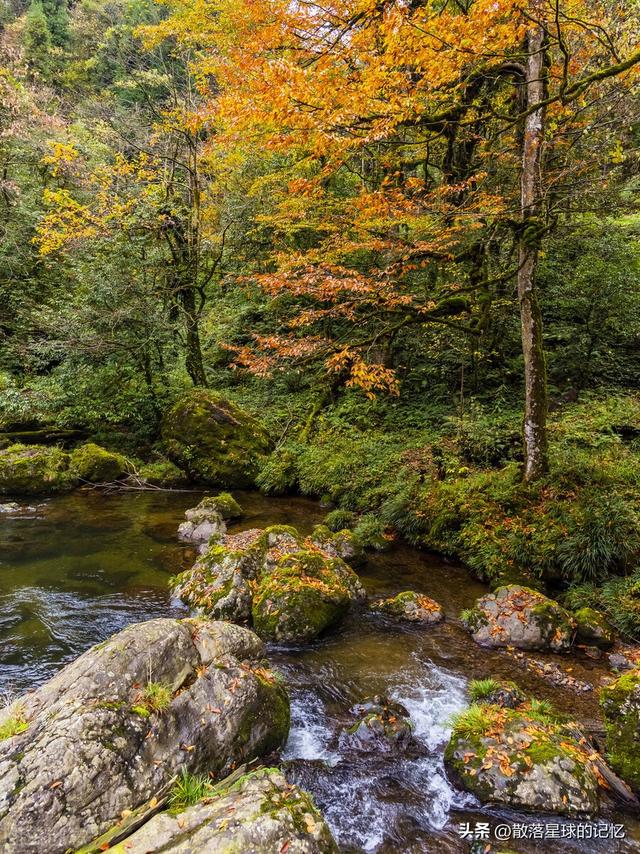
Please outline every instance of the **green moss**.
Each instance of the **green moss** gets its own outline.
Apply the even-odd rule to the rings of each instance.
[[[187,484],[188,480],[184,472],[169,460],[160,460],[140,466],[138,473],[143,480],[152,485],[168,489],[181,487]]]
[[[212,508],[216,509],[225,520],[229,520],[241,518],[244,514],[243,509],[235,499],[229,492],[222,492],[212,498],[204,500],[201,504],[207,502],[211,503]]]
[[[70,456],[60,449],[37,446],[13,445],[9,448],[0,451],[0,495],[27,496],[63,492],[73,488],[77,483],[77,477],[69,470]]]
[[[206,389],[193,389],[168,410],[162,422],[162,435],[167,454],[174,463],[188,472],[192,479],[205,483],[233,488],[251,486],[255,481],[259,463],[270,449],[271,443],[265,430],[256,420],[233,403]]]
[[[578,642],[597,646],[603,648],[610,648],[615,642],[615,633],[608,621],[603,616],[593,609],[588,607],[584,607],[574,612],[574,618],[577,624],[576,635]]]
[[[131,707],[131,711],[141,717],[145,718],[149,718],[151,715],[151,711],[146,706],[140,705],[134,705]]]
[[[622,675],[610,685],[602,688],[600,701],[604,713],[607,757],[613,769],[625,780],[637,790],[640,790],[640,753],[637,748],[640,737],[640,668]]]
[[[129,470],[133,468],[123,455],[110,452],[96,444],[88,443],[73,451],[71,455],[70,469],[74,476],[83,481],[94,483],[108,483],[116,480]]]
[[[352,528],[355,523],[357,518],[356,514],[347,510],[337,509],[332,511],[324,518],[323,523],[330,531],[335,532]]]

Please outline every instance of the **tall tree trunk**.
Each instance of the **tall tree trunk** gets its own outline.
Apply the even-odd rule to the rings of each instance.
[[[196,310],[196,298],[194,289],[185,286],[180,292],[185,328],[185,367],[191,379],[195,386],[208,387],[203,361],[199,330],[198,314]]]
[[[547,415],[548,403],[546,369],[543,345],[542,319],[536,285],[536,277],[541,229],[541,213],[542,203],[540,174],[545,112],[541,105],[526,115],[523,145],[521,187],[521,226],[519,252],[518,290],[525,378],[524,445],[524,480],[531,482],[543,476],[548,468]],[[526,111],[530,110],[543,101],[545,94],[544,31],[541,25],[533,25],[527,35],[528,55],[526,81]]]

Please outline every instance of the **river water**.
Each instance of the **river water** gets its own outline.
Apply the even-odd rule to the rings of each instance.
[[[283,757],[289,778],[312,792],[344,852],[410,852],[468,852],[470,843],[461,837],[461,826],[485,822],[527,825],[532,836],[541,824],[563,825],[557,818],[543,819],[479,807],[472,797],[456,789],[444,773],[443,756],[450,716],[467,704],[466,685],[470,679],[494,676],[516,680],[521,687],[598,729],[599,713],[595,691],[580,693],[551,685],[504,651],[487,651],[474,644],[458,622],[458,614],[486,590],[462,568],[401,545],[390,552],[373,556],[359,574],[370,595],[390,595],[410,588],[427,594],[443,605],[447,620],[433,627],[410,627],[367,613],[353,614],[338,630],[314,644],[299,648],[270,647],[270,663],[283,674],[292,696],[292,728]],[[80,491],[67,496],[22,505],[17,513],[0,513],[0,694],[11,697],[44,682],[64,663],[131,623],[159,616],[186,614],[183,608],[168,595],[168,578],[195,561],[193,550],[176,542],[176,530],[185,510],[202,497],[196,492],[152,492],[106,495],[97,491]],[[354,720],[349,711],[355,703],[375,694],[384,694],[403,704],[410,713],[420,751],[400,757],[348,754],[340,742],[339,731]],[[292,524],[306,533],[325,515],[317,503],[300,498],[272,499],[253,493],[235,493],[247,515],[232,531],[275,524]],[[491,850],[593,852],[640,852],[640,826],[631,817],[613,814],[606,819],[625,824],[627,840],[515,840]],[[603,664],[584,657],[554,658],[550,659],[576,678],[597,687],[607,675]]]

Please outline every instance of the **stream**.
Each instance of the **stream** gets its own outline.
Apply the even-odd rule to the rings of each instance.
[[[469,852],[469,843],[460,837],[459,824],[483,822],[537,826],[570,824],[562,819],[535,817],[480,807],[474,798],[456,789],[446,776],[442,759],[451,715],[465,706],[468,680],[489,676],[515,680],[526,691],[552,701],[556,707],[597,729],[600,720],[596,691],[578,692],[550,684],[507,652],[482,649],[471,640],[458,621],[459,612],[487,590],[463,569],[435,556],[400,545],[389,553],[373,555],[359,574],[370,595],[391,595],[408,588],[427,594],[443,605],[447,620],[432,627],[403,626],[378,615],[357,612],[326,638],[305,647],[269,647],[270,663],[284,676],[292,697],[292,729],[282,757],[288,778],[312,792],[344,853]],[[67,662],[129,624],[160,616],[184,616],[186,610],[168,594],[168,578],[195,562],[195,550],[176,541],[176,532],[185,510],[201,500],[198,492],[141,492],[109,495],[96,491],[78,491],[68,496],[21,504],[18,513],[0,513],[0,695],[6,699],[42,683]],[[339,737],[340,728],[353,721],[348,711],[356,703],[373,694],[385,694],[408,708],[421,749],[419,755],[402,757],[344,754]],[[325,516],[316,502],[300,498],[268,498],[256,493],[234,493],[247,513],[241,523],[229,527],[231,532],[274,524],[291,524],[306,533]],[[605,820],[625,824],[626,840],[521,840],[509,842],[503,850],[523,852],[549,851],[588,852],[640,852],[640,823],[628,816],[613,814]],[[570,658],[546,657],[583,682],[598,686],[608,672],[603,663],[578,654]]]

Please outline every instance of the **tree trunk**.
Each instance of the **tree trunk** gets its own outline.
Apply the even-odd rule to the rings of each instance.
[[[548,470],[547,413],[548,403],[546,369],[543,345],[542,320],[536,285],[536,277],[541,231],[541,211],[542,205],[540,171],[541,167],[541,152],[544,135],[545,108],[541,106],[526,115],[524,132],[521,183],[521,226],[519,252],[518,295],[520,310],[525,379],[524,446],[524,479],[529,482],[540,478]],[[545,99],[544,29],[535,24],[527,33],[528,51],[525,106],[527,111]]]
[[[198,317],[196,309],[196,301],[194,288],[186,287],[180,291],[185,327],[185,366],[194,386],[208,387],[203,361],[200,338]]]

